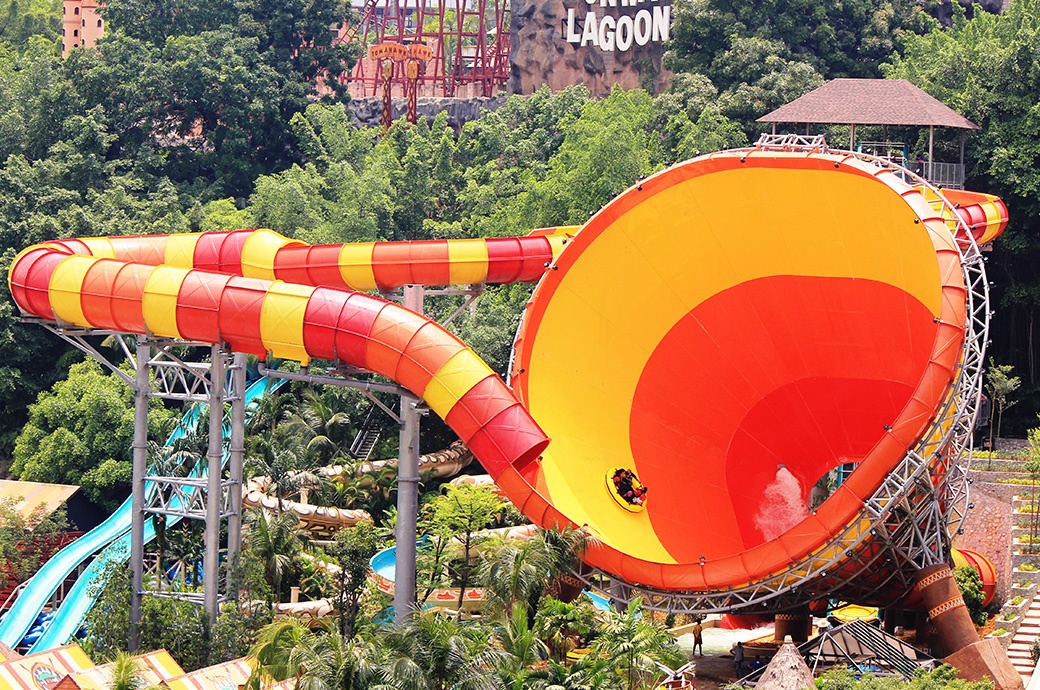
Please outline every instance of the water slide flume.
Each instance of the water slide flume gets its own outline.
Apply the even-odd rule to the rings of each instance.
[[[228,344],[233,350],[307,361],[314,356],[382,373],[418,395],[453,428],[512,501],[538,525],[583,524],[601,540],[586,559],[624,581],[665,591],[724,592],[781,576],[804,582],[820,559],[835,561],[842,581],[872,547],[870,535],[860,535],[847,553],[836,537],[865,522],[864,503],[911,451],[934,460],[933,475],[940,475],[947,432],[937,420],[953,396],[964,352],[968,293],[957,243],[951,235],[959,216],[985,241],[999,233],[1007,219],[998,199],[964,192],[958,208],[932,206],[930,189],[908,184],[902,175],[843,152],[751,150],[715,153],[674,167],[639,183],[602,209],[573,236],[550,232],[522,238],[311,247],[267,231],[69,240],[35,246],[18,255],[10,271],[11,292],[23,312],[59,323]],[[544,273],[515,342],[511,390],[458,339],[413,312],[356,290],[426,284],[537,281]],[[602,484],[610,467],[632,467],[652,497],[641,514],[622,510]],[[804,513],[808,490],[821,476],[845,462],[858,467],[816,511]]]

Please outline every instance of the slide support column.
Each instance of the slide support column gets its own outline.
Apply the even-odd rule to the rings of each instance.
[[[140,641],[140,632],[144,563],[145,476],[147,471],[148,411],[148,397],[150,385],[150,367],[151,349],[147,336],[138,336],[136,356],[135,379],[134,435],[132,445],[132,496],[131,501],[132,513],[130,562],[132,573],[132,585],[128,642],[128,650],[132,653],[137,651]]]
[[[219,551],[220,525],[223,499],[222,484],[223,408],[225,369],[224,354],[218,344],[211,347],[211,359],[209,389],[209,429],[207,459],[208,465],[206,498],[204,574],[204,606],[210,627],[215,624],[219,610]]]
[[[243,353],[235,353],[231,375],[232,386],[230,443],[229,452],[229,505],[227,558],[228,568],[227,594],[233,599],[237,601],[240,575],[239,570],[243,512],[242,501],[243,483],[245,423],[245,401],[247,356]]]
[[[403,393],[400,398],[400,424],[398,470],[398,489],[395,568],[394,619],[397,627],[411,622],[415,600],[416,572],[416,532],[418,497],[419,429],[419,413],[416,407],[417,399]],[[404,287],[404,306],[420,315],[423,311],[423,292],[421,286],[409,285]]]

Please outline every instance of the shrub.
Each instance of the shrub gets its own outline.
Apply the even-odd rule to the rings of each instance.
[[[984,594],[982,590],[981,578],[975,567],[970,565],[953,569],[954,579],[960,591],[972,621],[978,626],[985,625],[987,621],[987,616],[983,608]]]
[[[1037,570],[1037,565],[1033,563],[1024,563],[1018,567],[1019,570],[1025,572],[1033,572]]]

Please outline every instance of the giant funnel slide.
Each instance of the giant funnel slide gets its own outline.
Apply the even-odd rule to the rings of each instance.
[[[825,554],[840,569],[846,554],[831,543],[836,534],[864,520],[865,502],[919,443],[952,398],[964,356],[969,294],[953,229],[969,227],[980,243],[994,238],[1007,221],[1000,199],[968,192],[936,211],[936,191],[848,153],[749,149],[711,154],[659,173],[623,193],[577,230],[503,239],[311,246],[265,231],[67,240],[29,247],[14,260],[9,277],[12,295],[24,313],[64,324],[226,344],[238,351],[307,361],[314,357],[356,366],[390,377],[420,397],[455,430],[514,503],[540,525],[582,525],[599,538],[586,561],[621,580],[666,592],[724,592],[769,578]],[[515,342],[510,388],[457,338],[417,314],[360,291],[418,284],[496,283],[540,280]],[[632,468],[650,491],[643,511],[625,511],[606,488],[615,467]],[[810,489],[827,471],[850,463],[857,469],[813,512],[804,511]],[[944,448],[917,448],[940,459]],[[854,548],[871,549],[869,537]]]

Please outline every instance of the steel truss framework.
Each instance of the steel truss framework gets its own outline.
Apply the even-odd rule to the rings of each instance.
[[[960,253],[962,277],[966,288],[966,330],[958,376],[943,406],[917,444],[912,447],[863,506],[858,518],[820,547],[782,571],[742,586],[707,592],[675,592],[628,583],[603,570],[587,567],[577,575],[588,585],[608,593],[617,602],[625,604],[638,597],[646,608],[664,612],[697,613],[793,609],[836,594],[848,600],[894,603],[911,589],[913,575],[918,569],[949,560],[950,530],[958,530],[969,506],[965,467],[970,461],[971,439],[980,393],[991,311],[983,257],[970,231],[936,189],[915,173],[884,159],[854,152],[829,150],[822,136],[763,135],[753,150],[830,153],[868,162],[895,174],[922,193],[937,215],[946,221]]]
[[[363,49],[375,43],[390,42],[426,44],[433,50],[433,56],[418,73],[418,85],[421,95],[448,97],[467,96],[493,96],[506,85],[509,77],[510,26],[509,25],[509,0],[366,0],[358,24],[343,33],[343,42],[359,39]],[[381,69],[363,54],[355,66],[349,82],[357,87],[356,96],[374,96],[380,93],[382,82]],[[408,86],[407,64],[393,63],[392,83],[395,95],[404,95]],[[459,89],[473,86],[476,92],[461,94]]]
[[[134,495],[131,558],[134,586],[131,610],[131,650],[136,649],[142,595],[171,597],[203,605],[211,621],[215,620],[221,603],[238,598],[234,572],[241,544],[246,375],[246,355],[209,344],[63,326],[37,318],[27,318],[23,321],[40,325],[83,352],[123,380],[135,392]],[[419,447],[419,418],[429,410],[407,390],[396,384],[356,378],[369,372],[337,363],[324,373],[313,373],[304,367],[300,372],[283,372],[260,366],[260,373],[269,378],[357,388],[402,428],[399,461],[398,540],[402,543],[415,543]],[[203,521],[206,547],[203,593],[187,592],[162,587],[163,577],[145,579],[144,524],[150,515]],[[159,458],[147,459],[147,417],[149,397],[196,404],[179,430],[183,435],[196,434],[205,416],[208,420],[206,463],[198,462],[197,453],[175,453]],[[419,286],[407,286],[401,290],[382,295],[422,314],[424,296],[463,296],[463,302],[440,324],[446,326],[483,295],[483,286],[427,290]],[[398,571],[411,574],[413,595],[403,585],[399,602],[395,596],[395,615],[402,621],[413,613],[415,551],[400,549]],[[132,364],[135,376],[129,374],[87,338],[108,338]],[[399,414],[374,396],[375,392],[389,393],[400,397]],[[220,551],[220,534],[226,525],[228,538],[226,551]],[[162,564],[156,564],[156,574],[161,575]]]
[[[241,497],[244,433],[236,433],[235,417],[242,419],[246,358],[207,344],[130,335],[116,332],[61,327],[49,322],[32,319],[87,354],[125,381],[135,393],[134,484],[130,567],[135,581],[131,618],[138,622],[141,595],[167,596],[204,604],[212,617],[221,603],[235,598],[236,593],[220,563],[237,563],[240,538],[229,539],[226,553],[221,557],[219,538],[225,526],[229,535],[241,535]],[[203,521],[206,547],[204,593],[184,592],[162,587],[163,578],[144,579],[143,535],[144,523],[150,515]],[[178,453],[158,458],[147,458],[147,409],[149,397],[196,404],[175,434],[182,437],[196,434],[205,414],[208,418],[210,435],[216,429],[216,441],[208,441],[205,464],[194,453]],[[131,363],[137,375],[133,377],[87,340],[87,336],[107,336]],[[230,448],[225,448],[223,427],[231,428]],[[136,428],[143,420],[144,432]],[[198,354],[200,347],[210,352]]]

